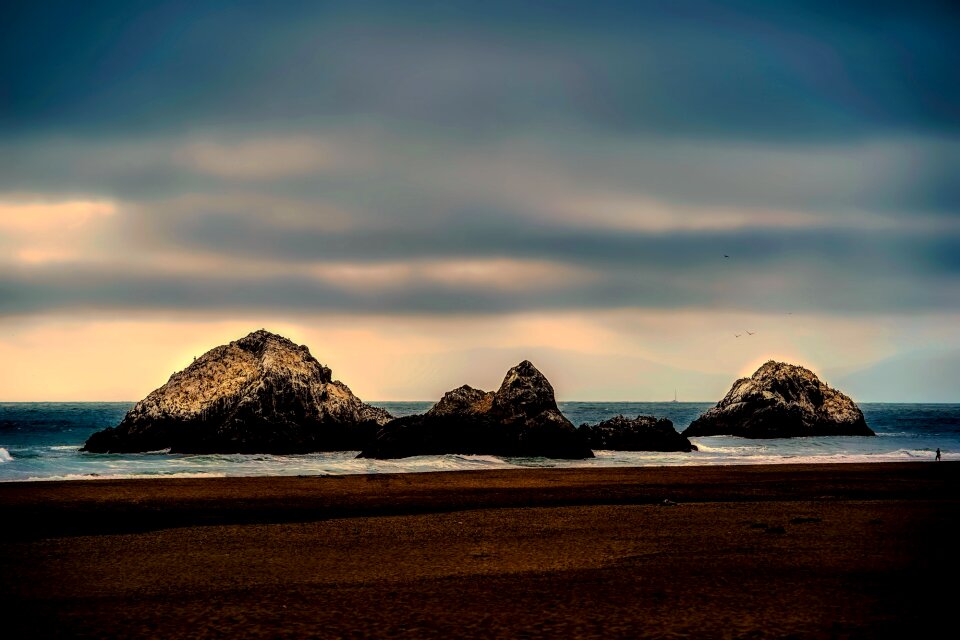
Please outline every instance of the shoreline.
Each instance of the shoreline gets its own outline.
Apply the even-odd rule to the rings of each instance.
[[[0,484],[0,542],[0,598],[19,614],[4,621],[12,637],[491,637],[623,637],[685,635],[720,637],[885,637],[948,626],[952,589],[938,590],[936,577],[960,569],[954,543],[960,527],[960,462],[541,469],[336,476],[102,480]]]
[[[678,466],[526,468],[332,475],[259,476],[18,481],[0,483],[0,512],[9,515],[12,525],[0,528],[0,540],[9,536],[52,535],[81,535],[85,532],[109,532],[111,527],[134,530],[275,519],[281,521],[467,509],[592,504],[656,504],[666,499],[679,502],[810,500],[872,496],[876,499],[950,497],[954,488],[960,497],[960,461],[922,462],[700,465]]]
[[[694,460],[699,456],[715,455],[711,450],[688,452],[641,452],[596,450],[597,458],[578,460],[544,459],[550,462],[549,466],[497,456],[456,454],[415,456],[395,459],[348,458],[319,460],[314,457],[326,453],[273,456],[266,454],[218,454],[241,459],[220,461],[221,468],[201,467],[170,471],[155,469],[115,473],[94,471],[24,477],[0,478],[0,485],[66,482],[98,482],[127,480],[152,481],[183,479],[314,477],[337,477],[439,473],[467,473],[493,471],[533,471],[543,469],[564,469],[568,470],[696,468],[769,466],[773,467],[894,464],[921,464],[934,461],[934,451],[924,449],[911,452],[806,455],[788,454],[735,458]],[[246,470],[241,466],[248,463],[244,457],[255,460],[274,456],[278,461],[273,470]],[[165,451],[140,454],[108,454],[150,462],[152,456],[168,456]],[[960,454],[946,450],[942,461],[960,462]],[[194,457],[210,457],[197,454],[179,454],[185,462]],[[359,461],[367,468],[349,468],[349,464]],[[292,472],[275,472],[282,467],[294,468]],[[653,460],[627,456],[656,456]],[[18,460],[11,453],[7,463]],[[675,459],[663,459],[672,455],[683,457]],[[620,459],[609,461],[606,456]]]

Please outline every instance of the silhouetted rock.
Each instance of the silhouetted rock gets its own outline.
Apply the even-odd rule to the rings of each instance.
[[[331,370],[318,362],[306,347],[264,330],[258,330],[239,340],[212,349],[138,403],[118,426],[93,434],[84,446],[85,451],[105,453],[140,452],[167,449],[182,453],[296,453],[338,450],[360,450],[371,440],[379,427],[392,419],[386,411],[364,404],[341,382],[332,380]]]
[[[465,385],[449,392],[427,413],[395,419],[380,429],[373,444],[361,453],[360,458],[397,458],[418,455],[452,454],[544,457],[557,458],[591,458],[593,454],[582,435],[558,410],[551,384],[528,360],[509,370],[497,392],[485,392]]]
[[[651,416],[639,416],[635,419],[629,419],[620,415],[594,425],[583,424],[580,428],[592,449],[598,450],[645,451],[669,452],[674,451],[688,452],[698,450],[686,437],[677,432],[670,420]]]
[[[821,382],[815,374],[803,367],[768,360],[751,377],[737,380],[723,400],[693,422],[682,434],[689,437],[719,435],[731,435],[749,438],[778,438],[808,436],[841,435],[871,436],[876,434],[866,425],[862,412],[849,397]]]

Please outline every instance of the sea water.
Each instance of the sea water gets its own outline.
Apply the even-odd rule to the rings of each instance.
[[[691,438],[700,451],[683,453],[597,451],[595,459],[570,461],[541,458],[508,458],[460,455],[420,456],[395,460],[356,459],[357,452],[338,452],[295,455],[193,455],[158,452],[139,454],[90,454],[78,450],[93,432],[118,424],[133,403],[0,403],[0,481],[215,476],[331,475],[538,467],[582,467],[708,465],[898,461],[933,461],[935,449],[940,448],[945,460],[960,459],[960,404],[861,404],[866,420],[878,437],[819,437],[755,440],[724,436]],[[574,424],[593,423],[618,415],[652,415],[670,419],[679,432],[713,403],[559,402],[560,409]],[[398,416],[426,412],[432,402],[372,402]]]

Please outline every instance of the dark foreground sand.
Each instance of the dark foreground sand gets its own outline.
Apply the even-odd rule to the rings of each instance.
[[[0,636],[5,638],[68,637],[597,637],[919,637],[938,632],[952,636],[958,598],[960,463],[497,471],[380,476],[161,480],[0,484]]]

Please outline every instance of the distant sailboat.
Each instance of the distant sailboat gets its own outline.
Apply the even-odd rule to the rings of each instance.
[[[678,402],[677,397],[677,392],[675,388],[675,390],[674,399],[670,402],[675,403],[677,403]]]

